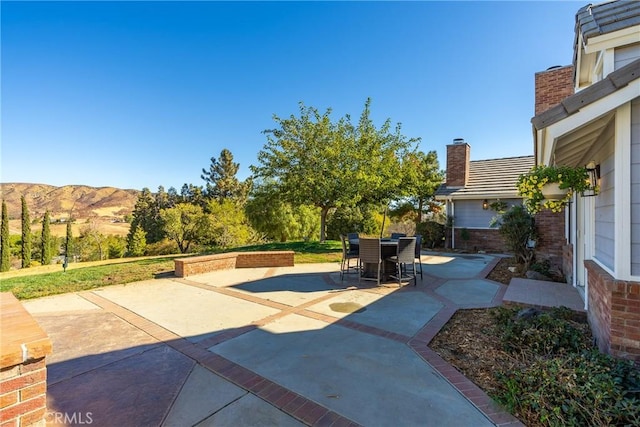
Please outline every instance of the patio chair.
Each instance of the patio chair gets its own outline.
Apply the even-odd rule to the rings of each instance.
[[[391,239],[394,240],[396,240],[402,237],[406,237],[406,234],[404,233],[392,233],[391,235]]]
[[[413,277],[415,287],[417,284],[416,265],[415,261],[416,241],[416,237],[401,237],[398,241],[397,255],[389,258],[390,261],[396,263],[396,276],[393,277],[398,280],[398,284],[402,285],[402,279],[409,279],[409,283]],[[407,277],[407,267],[410,263],[412,266],[412,275]],[[403,277],[403,270],[405,274]]]
[[[359,273],[359,264],[358,257],[359,259],[358,251],[348,249],[346,240],[345,236],[341,234],[340,236],[342,247],[342,256],[340,272],[341,274],[341,280],[343,280],[344,274],[349,272],[350,269],[356,269]],[[355,267],[350,266],[350,260],[355,259],[357,263]]]
[[[357,253],[359,249],[359,246],[357,242],[354,241],[360,240],[359,239],[359,235],[357,232],[347,233],[347,238],[349,245],[349,251]]]
[[[422,235],[418,234],[416,235],[415,236],[416,240],[415,253],[415,257],[418,261],[419,269],[420,267],[420,271],[421,281],[423,278],[423,267],[421,261],[421,253],[422,239]]]
[[[376,274],[375,278],[371,277],[365,277],[361,274],[358,280],[375,280],[380,286],[381,276],[382,261],[380,238],[360,238],[359,243],[359,257],[360,263],[365,271],[369,269],[370,273],[375,267]]]

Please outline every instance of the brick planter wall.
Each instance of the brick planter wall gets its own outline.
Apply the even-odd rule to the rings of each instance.
[[[463,229],[457,228],[455,230],[455,249],[472,251],[476,252],[480,250],[498,252],[504,252],[508,250],[504,241],[498,229],[467,229],[470,238],[467,241],[463,240],[461,234]]]
[[[225,270],[237,268],[278,267],[294,266],[294,251],[257,251],[253,252],[233,252],[220,254],[174,259],[175,270],[174,274],[178,277],[186,277],[191,275],[207,273],[212,271]]]
[[[633,282],[616,280],[603,269],[593,261],[588,260],[584,263],[588,273],[588,287],[589,299],[588,318],[595,338],[600,351],[619,357],[637,361],[640,361],[640,282]]]
[[[243,252],[237,253],[236,268],[274,267],[281,267],[294,266],[294,251],[255,251],[253,252]]]
[[[46,416],[46,356],[52,352],[52,345],[48,336],[12,294],[8,293],[0,293],[0,303],[1,307],[0,320],[1,351],[0,362],[0,419],[2,427],[8,426],[17,427],[40,425],[44,425]]]

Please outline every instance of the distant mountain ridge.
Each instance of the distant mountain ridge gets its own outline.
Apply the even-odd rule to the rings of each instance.
[[[81,185],[68,185],[60,187],[44,184],[20,183],[0,183],[0,196],[6,202],[9,218],[16,219],[21,216],[21,196],[25,195],[31,219],[42,217],[47,209],[52,219],[66,219],[70,216],[77,218],[87,218],[96,217],[104,219],[117,220],[123,219],[125,215],[132,213],[140,191],[128,189],[121,189],[113,187],[93,187]]]

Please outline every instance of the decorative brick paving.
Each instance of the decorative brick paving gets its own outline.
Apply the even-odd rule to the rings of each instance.
[[[360,425],[326,408],[255,373],[221,356],[207,350],[203,345],[209,345],[212,339],[217,343],[224,341],[220,333],[217,341],[215,336],[197,343],[193,343],[149,320],[107,299],[92,292],[84,292],[79,295],[103,309],[112,313],[157,339],[161,341],[220,376],[254,394],[304,423],[315,426],[334,425],[357,426]],[[322,297],[304,304],[305,307],[327,298]],[[285,305],[287,309],[280,316],[288,314],[296,309]],[[250,327],[237,329],[239,334],[248,332]],[[237,334],[231,333],[227,339],[234,338]],[[238,292],[233,292],[233,296],[244,295]],[[207,287],[217,292],[218,288]]]
[[[266,401],[291,416],[308,425],[319,426],[357,426],[358,424],[315,402],[221,356],[206,350],[211,347],[244,334],[288,315],[295,314],[406,344],[414,351],[494,423],[499,426],[519,426],[524,425],[500,407],[476,385],[429,348],[429,343],[460,307],[434,291],[448,280],[432,276],[425,272],[423,279],[418,278],[417,286],[404,286],[396,292],[422,292],[444,305],[436,315],[413,336],[407,336],[360,323],[354,320],[336,317],[308,310],[311,306],[335,297],[336,293],[330,292],[296,306],[292,306],[266,299],[230,288],[211,286],[190,278],[173,278],[177,282],[279,310],[274,314],[257,320],[246,326],[225,331],[194,343],[127,309],[90,291],[81,293],[82,297],[116,315],[155,338],[165,343],[220,376]],[[335,275],[325,274],[321,277],[329,286],[344,290],[351,282],[341,282]],[[358,290],[380,294],[389,291],[369,284],[355,285]],[[499,289],[487,307],[499,305],[507,287],[498,283]],[[494,258],[475,278],[484,280],[500,259]],[[276,276],[277,269],[271,268],[265,273],[264,278]]]

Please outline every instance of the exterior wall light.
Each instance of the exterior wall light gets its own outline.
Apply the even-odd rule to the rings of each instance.
[[[596,164],[592,159],[585,167],[588,173],[589,177],[589,183],[590,189],[589,194],[583,194],[583,196],[594,196],[598,194],[599,187],[600,173],[600,164]]]
[[[482,203],[482,209],[484,210],[488,210],[489,206],[488,200],[486,199],[484,199]]]

